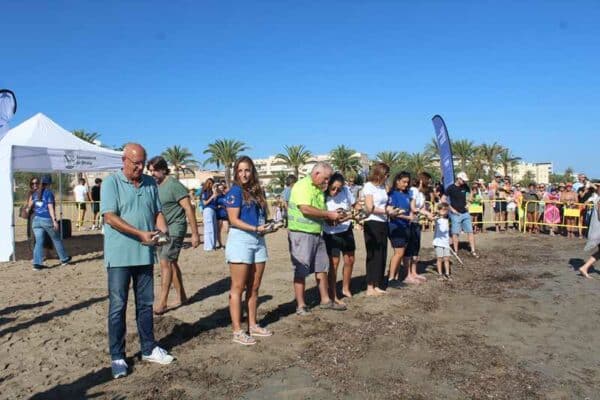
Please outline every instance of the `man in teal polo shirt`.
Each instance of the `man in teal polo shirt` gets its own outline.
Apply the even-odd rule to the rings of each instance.
[[[170,364],[174,358],[158,346],[154,338],[153,325],[153,308],[154,294],[153,273],[155,236],[159,231],[167,233],[167,224],[161,210],[157,186],[153,178],[143,174],[146,157],[145,149],[140,144],[130,143],[125,146],[123,153],[123,169],[105,179],[101,188],[101,207],[100,212],[104,219],[104,261],[108,274],[109,308],[108,323],[109,343],[113,378],[119,378],[127,375],[127,364],[125,360],[126,308],[130,282],[132,281],[136,302],[136,318],[143,360],[163,364]]]
[[[305,280],[308,275],[315,273],[321,299],[320,308],[338,310],[346,310],[346,305],[335,303],[328,295],[328,277],[329,261],[324,240],[321,234],[323,220],[337,221],[343,216],[336,211],[326,211],[324,192],[333,170],[331,166],[324,162],[317,162],[309,175],[295,183],[291,191],[288,212],[288,240],[291,259],[294,269],[294,290],[297,303],[296,315],[306,315],[308,312],[305,301]]]

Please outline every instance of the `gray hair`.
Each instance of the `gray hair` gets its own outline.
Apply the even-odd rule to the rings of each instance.
[[[324,161],[318,161],[313,167],[311,171],[311,175],[316,172],[319,171],[328,171],[333,172],[333,170],[332,166],[328,163]]]

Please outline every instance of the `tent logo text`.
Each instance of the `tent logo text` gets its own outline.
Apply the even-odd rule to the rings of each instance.
[[[65,163],[65,169],[73,169],[77,167],[88,167],[93,165],[96,160],[96,156],[85,156],[79,155],[76,151],[70,150],[66,150],[64,155]]]

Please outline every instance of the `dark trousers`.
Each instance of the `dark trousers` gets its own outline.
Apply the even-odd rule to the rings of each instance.
[[[387,258],[387,242],[388,226],[387,222],[373,221],[366,221],[364,224],[364,235],[366,251],[366,280],[368,284],[372,284],[377,287],[383,288],[384,280],[384,276]]]
[[[112,360],[125,359],[126,311],[130,282],[133,281],[133,289],[135,298],[137,327],[141,345],[142,355],[150,355],[156,344],[153,331],[153,304],[154,298],[153,275],[153,265],[145,266],[115,267],[108,268],[109,311],[108,318],[109,347]]]

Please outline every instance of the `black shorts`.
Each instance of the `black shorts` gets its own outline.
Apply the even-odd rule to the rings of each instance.
[[[507,212],[507,202],[505,201],[496,201],[494,206],[494,210],[496,213],[503,212]]]
[[[93,210],[94,213],[99,213],[100,209],[100,204],[99,202],[95,202],[92,204]]]
[[[388,235],[392,248],[403,248],[407,246],[409,242],[410,234],[410,225],[405,227],[401,226],[395,228],[389,231]]]
[[[86,203],[84,202],[78,202],[77,204],[77,208],[80,210],[86,210]]]
[[[405,257],[414,257],[419,256],[419,253],[421,245],[421,228],[420,224],[416,223],[410,223],[410,233],[408,242],[405,253]]]
[[[356,248],[352,224],[348,230],[337,234],[330,234],[324,233],[323,236],[325,241],[327,253],[329,256],[338,257],[342,254],[355,251]]]

